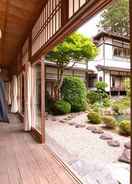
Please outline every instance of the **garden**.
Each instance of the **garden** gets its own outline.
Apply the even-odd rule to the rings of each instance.
[[[131,132],[130,113],[130,100],[129,89],[127,95],[127,96],[114,99],[113,99],[105,92],[105,88],[108,87],[106,83],[102,81],[98,81],[96,84],[96,90],[94,91],[87,91],[85,84],[80,78],[76,77],[70,77],[72,76],[64,78],[64,80],[61,89],[61,99],[57,100],[52,99],[47,92],[46,101],[46,110],[50,113],[54,115],[61,115],[78,112],[86,112],[87,114],[88,121],[85,123],[97,125],[102,124],[102,128],[111,130],[113,133],[113,131],[118,134],[121,134],[125,136],[130,136]]]
[[[121,169],[125,179],[128,181],[129,177],[130,149],[131,149],[130,142],[131,127],[130,116],[130,89],[129,80],[127,83],[127,95],[123,97],[112,97],[105,91],[107,84],[103,81],[96,81],[96,89],[93,91],[86,88],[85,81],[75,75],[65,77],[64,72],[66,68],[71,69],[76,63],[85,61],[87,63],[89,59],[93,58],[97,55],[98,51],[96,47],[91,40],[77,33],[74,33],[65,39],[63,43],[61,43],[57,46],[47,55],[46,59],[56,63],[57,71],[57,77],[56,84],[54,87],[54,97],[50,95],[48,91],[46,91],[45,101],[46,115],[46,141],[50,148],[73,170],[80,176],[84,183],[88,183],[87,178],[91,178],[92,182],[94,180],[104,181],[101,183],[107,183],[107,177],[108,175],[112,184],[114,172],[117,168],[117,174]],[[70,62],[73,64],[69,66]]]

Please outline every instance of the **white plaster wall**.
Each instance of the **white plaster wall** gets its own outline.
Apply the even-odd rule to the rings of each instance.
[[[109,90],[110,92],[110,73],[109,72],[105,72],[105,81],[107,84],[108,85],[105,90],[108,92]]]

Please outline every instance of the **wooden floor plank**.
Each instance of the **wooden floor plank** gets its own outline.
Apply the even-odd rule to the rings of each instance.
[[[25,133],[23,130],[23,124],[21,124],[15,115],[10,115],[10,124],[0,124],[0,183],[3,184],[74,184],[76,183],[73,179],[65,170],[55,159],[46,146],[36,143],[33,139],[29,133]]]

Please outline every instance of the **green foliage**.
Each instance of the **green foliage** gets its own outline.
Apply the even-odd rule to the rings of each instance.
[[[58,89],[60,89],[62,85],[64,76],[64,69],[69,66],[68,65],[71,61],[73,65],[69,68],[72,68],[75,63],[78,62],[84,62],[84,61],[88,62],[89,59],[92,59],[96,57],[97,53],[97,49],[95,45],[90,38],[89,38],[78,33],[74,33],[69,36],[65,38],[63,42],[57,45],[52,51],[47,54],[46,59],[47,60],[56,63],[58,71],[58,75],[57,80],[58,78],[57,85]]]
[[[103,98],[103,106],[106,107],[110,107],[111,103],[111,102],[109,98],[105,98],[104,100]]]
[[[57,115],[61,115],[66,114],[71,112],[71,107],[70,103],[67,102],[63,100],[60,100],[56,101],[54,105],[52,111],[53,109],[53,114]]]
[[[90,123],[96,124],[100,124],[101,122],[101,117],[99,113],[98,112],[90,111],[87,116]]]
[[[130,78],[129,78],[125,80],[124,83],[125,88],[127,92],[127,96],[130,97],[131,89],[130,82]]]
[[[128,109],[129,107],[130,109],[130,98],[129,97],[125,97],[123,98],[122,98],[113,102],[112,107],[113,111],[117,114],[122,114],[124,110]]]
[[[97,91],[105,91],[106,86],[107,88],[107,83],[106,83],[103,81],[97,81],[96,84]]]
[[[79,33],[74,33],[69,36],[65,38],[63,42],[59,44],[50,52],[49,53],[46,58],[47,60],[55,62],[59,62],[61,64],[67,64],[71,61],[82,61],[92,59],[96,57],[97,53],[97,49],[95,45],[90,38],[86,37]]]
[[[93,104],[97,102],[98,101],[98,97],[97,92],[93,91],[88,91],[87,96],[87,102],[91,104]]]
[[[77,112],[85,110],[86,101],[86,97],[87,93],[86,88],[84,81],[77,77],[73,77],[69,76],[71,77],[65,77],[63,83],[61,90],[62,98],[63,99],[66,101],[68,101],[71,105],[72,112]]]
[[[95,104],[95,103],[99,105],[100,107],[100,104],[105,107],[109,107],[110,105],[110,100],[108,95],[105,91],[105,89],[107,86],[107,84],[103,81],[99,81],[96,83],[96,87],[97,91],[88,91],[87,96],[87,102],[91,104]]]
[[[99,100],[101,101],[103,99],[108,97],[108,95],[105,90],[106,86],[107,88],[107,83],[106,83],[103,81],[97,81],[96,83],[96,87]]]
[[[131,122],[128,120],[124,120],[120,122],[118,126],[119,126],[119,130],[121,134],[126,135],[126,136],[131,135]]]
[[[116,120],[111,116],[103,116],[102,119],[104,123],[107,128],[114,129],[116,126]]]
[[[129,33],[129,1],[127,0],[118,0],[114,1],[112,5],[107,8],[103,13],[101,17],[101,22],[100,20],[99,26],[100,28],[104,28],[104,30],[110,30],[112,32],[116,32],[124,35],[128,35]]]
[[[112,106],[112,110],[113,110],[115,114],[120,114],[120,108],[118,104],[114,103]]]

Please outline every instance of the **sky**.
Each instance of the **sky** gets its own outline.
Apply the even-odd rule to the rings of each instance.
[[[101,13],[98,14],[91,19],[79,28],[77,31],[85,35],[85,36],[92,37],[94,36],[98,33],[98,29],[97,25],[99,22],[101,18]]]

